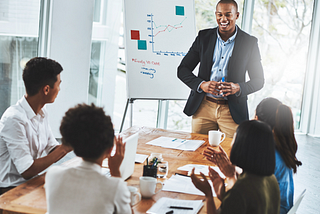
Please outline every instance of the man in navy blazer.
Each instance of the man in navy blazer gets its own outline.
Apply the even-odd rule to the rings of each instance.
[[[215,130],[219,129],[227,134],[228,137],[232,137],[238,125],[242,122],[249,119],[247,103],[247,95],[261,89],[264,84],[264,77],[260,54],[256,38],[242,31],[235,23],[239,16],[237,4],[234,0],[220,0],[216,7],[216,16],[218,27],[211,29],[201,30],[188,52],[181,62],[178,68],[178,78],[182,80],[191,90],[190,94],[185,107],[184,113],[189,116],[193,115],[192,124],[192,132],[204,134],[208,134],[208,130]],[[200,61],[199,71],[197,76],[193,74],[193,71]],[[247,72],[249,80],[244,80]]]

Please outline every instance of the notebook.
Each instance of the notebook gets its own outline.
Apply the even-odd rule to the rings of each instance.
[[[120,170],[121,176],[122,179],[127,180],[133,173],[134,172],[135,160],[137,148],[139,133],[136,133],[122,141],[127,143],[126,144],[124,158],[120,166]],[[109,177],[110,175],[111,177],[110,171],[108,168],[104,168],[104,167],[108,167],[108,159],[104,159],[102,166],[103,166],[101,173]],[[115,146],[111,154],[112,156],[115,152]]]

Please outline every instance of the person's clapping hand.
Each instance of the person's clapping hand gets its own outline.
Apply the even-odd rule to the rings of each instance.
[[[236,171],[235,167],[230,161],[226,153],[220,145],[219,148],[220,151],[217,151],[211,147],[208,146],[206,150],[205,150],[203,154],[206,158],[208,160],[217,165],[223,174],[227,177],[232,177],[232,178],[236,176]]]
[[[225,185],[224,181],[216,171],[210,167],[209,168],[209,175],[211,182],[212,180],[214,190],[215,190],[217,197],[221,202],[225,193]]]
[[[213,196],[211,187],[206,177],[203,173],[200,172],[200,177],[201,175],[202,179],[199,178],[194,174],[195,168],[193,168],[192,171],[191,175],[191,179],[196,188],[198,189],[205,194],[206,197],[212,198]],[[225,192],[225,188],[224,179],[222,179],[216,171],[210,167],[208,167],[209,169],[209,177],[213,184],[213,187],[220,201],[223,197]]]
[[[197,189],[198,189],[205,194],[206,197],[213,197],[212,192],[211,186],[210,185],[204,174],[200,172],[200,176],[204,179],[202,180],[196,176],[194,172],[195,170],[195,168],[193,168],[192,171],[191,176],[190,176],[193,183]]]
[[[125,152],[125,143],[122,142],[122,137],[118,136],[119,137],[115,137],[116,150],[114,155],[109,157],[108,159],[108,163],[111,175],[115,177],[121,177],[120,170],[120,166],[123,160]]]

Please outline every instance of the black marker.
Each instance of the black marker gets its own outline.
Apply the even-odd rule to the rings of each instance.
[[[193,210],[193,208],[191,207],[175,206],[171,206],[168,208],[175,209],[180,209]]]

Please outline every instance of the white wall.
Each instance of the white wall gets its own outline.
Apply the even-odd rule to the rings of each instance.
[[[63,116],[68,109],[79,103],[86,103],[87,101],[88,92],[91,44],[92,29],[93,21],[93,12],[94,0],[52,0],[51,4],[49,33],[48,50],[47,56],[59,62],[63,68],[61,75],[61,89],[56,101],[52,104],[47,105],[49,116],[50,124],[55,137],[60,138],[61,136],[59,130],[60,123]]]

